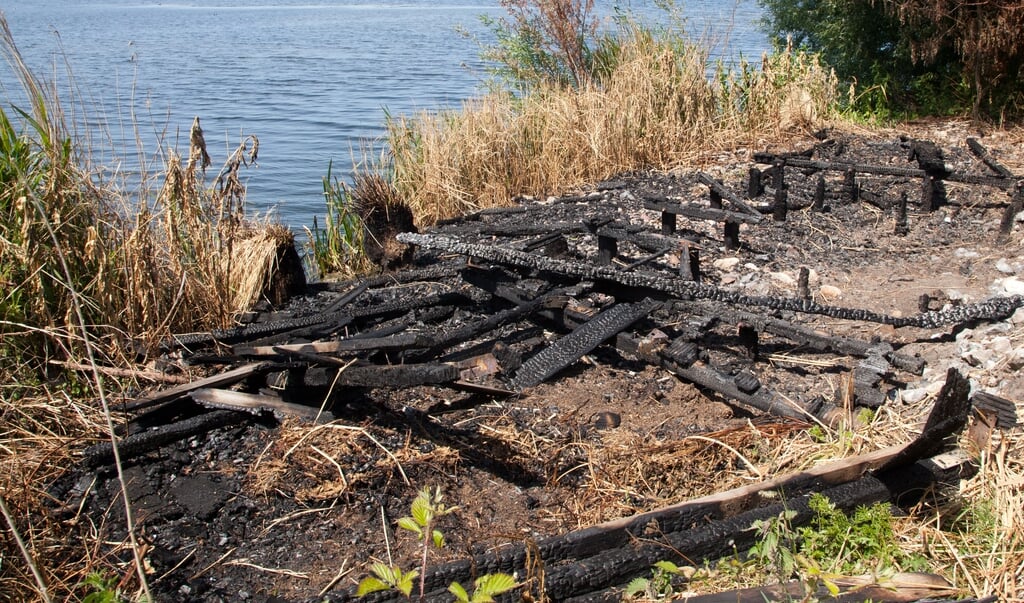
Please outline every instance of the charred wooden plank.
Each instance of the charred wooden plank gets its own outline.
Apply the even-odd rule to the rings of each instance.
[[[944,310],[903,317],[895,317],[867,310],[823,305],[811,300],[762,296],[750,296],[738,292],[724,290],[712,285],[638,271],[624,272],[611,267],[590,265],[548,258],[493,245],[482,245],[466,243],[445,236],[403,233],[397,236],[400,242],[482,258],[492,262],[591,280],[604,280],[631,287],[666,293],[684,299],[698,299],[828,316],[839,319],[880,323],[900,327],[910,326],[928,328],[986,320],[1001,320],[1010,316],[1018,307],[1024,307],[1024,296],[1018,295],[992,298],[985,301]]]
[[[124,404],[120,410],[131,411],[154,406],[162,403],[180,400],[197,389],[211,387],[221,387],[239,382],[252,376],[282,369],[284,365],[271,362],[258,362],[244,365],[231,370],[160,391]]]
[[[246,412],[223,410],[217,410],[145,431],[127,436],[118,442],[118,451],[121,461],[136,457],[182,439],[210,431],[223,426],[241,423],[251,419],[252,415]],[[87,467],[95,467],[113,462],[115,458],[112,442],[104,442],[90,447],[84,450],[82,463]]]
[[[620,303],[602,312],[592,319],[531,357],[524,362],[511,381],[512,389],[521,390],[538,385],[545,380],[591,351],[603,342],[647,315],[660,305],[656,301],[646,300],[638,303]]]
[[[389,366],[352,366],[341,370],[337,380],[339,384],[351,386],[392,388],[401,388],[429,384],[449,383],[460,379],[460,372],[457,366],[449,364],[405,364]]]
[[[351,317],[341,312],[326,312],[298,318],[278,321],[254,323],[226,329],[213,330],[208,332],[180,334],[173,335],[161,345],[165,349],[194,348],[217,344],[233,344],[314,326],[330,324],[337,328],[343,327],[351,321]]]
[[[1024,178],[1017,182],[1015,192],[1010,203],[1005,210],[1000,223],[999,230],[999,238],[1000,242],[1005,242],[1009,240],[1009,236],[1012,230],[1015,217],[1022,211],[1024,211]]]
[[[865,174],[923,178],[928,176],[928,172],[922,169],[854,163],[818,161],[790,158],[786,158],[786,164],[792,167],[821,170],[846,172],[850,170]],[[980,184],[1002,189],[1012,188],[1012,181],[999,177],[949,172],[942,178],[947,181],[969,184]],[[777,155],[761,153],[755,153],[754,160],[760,164],[773,164]]]
[[[982,145],[975,137],[968,137],[966,142],[971,152],[977,156],[988,167],[999,176],[1003,178],[1013,178],[1014,176],[1012,172],[993,157],[987,148]]]
[[[248,412],[255,415],[265,412],[270,412],[280,419],[286,417],[295,417],[307,420],[333,420],[333,415],[326,411],[322,413],[316,408],[304,405],[286,402],[275,396],[252,394],[241,392],[209,388],[205,388],[191,392],[190,397],[197,403],[208,408]]]
[[[741,199],[731,191],[723,186],[723,184],[704,172],[697,173],[697,180],[708,187],[723,199],[727,201],[738,210],[749,215],[756,216],[760,219],[760,212],[756,209]],[[760,178],[760,172],[756,176]]]
[[[1010,400],[997,395],[986,392],[978,392],[972,395],[971,400],[974,407],[994,415],[996,419],[996,427],[1004,429],[1011,429],[1018,426],[1018,419],[1014,402]]]
[[[729,222],[753,224],[760,223],[762,217],[733,211],[700,206],[695,204],[685,204],[651,197],[644,200],[644,208],[649,210],[658,211],[695,218],[720,222],[730,221]]]

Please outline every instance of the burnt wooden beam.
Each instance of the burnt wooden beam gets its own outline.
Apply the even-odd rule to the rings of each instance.
[[[853,163],[820,161],[790,158],[786,158],[787,165],[791,167],[830,171],[846,172],[852,170],[857,173],[877,175],[924,178],[929,174],[923,169]],[[1004,178],[990,176],[949,172],[944,176],[943,180],[968,184],[977,184],[991,186],[995,188],[1006,189],[1012,188],[1013,182]],[[759,163],[766,164],[773,164],[777,156],[758,152],[753,158]]]
[[[1024,210],[1024,179],[1017,181],[1015,191],[1010,203],[1005,210],[1000,223],[998,238],[1000,242],[1005,242],[1009,240],[1009,236],[1012,231],[1014,221],[1017,214]]]
[[[721,200],[727,201],[737,210],[743,213],[760,218],[760,212],[756,209],[741,199],[720,182],[704,172],[697,173],[697,180],[708,187],[718,197],[720,205]],[[758,171],[758,178],[761,176]]]
[[[973,154],[979,158],[982,162],[1000,177],[1005,178],[1014,178],[1013,174],[1010,170],[1000,163],[990,154],[989,150],[985,147],[975,137],[970,137],[966,139],[967,145]]]
[[[683,204],[653,197],[648,197],[643,202],[645,209],[706,220],[722,222],[729,221],[739,223],[756,224],[761,222],[761,216],[721,209],[716,209],[693,204]]]
[[[602,312],[567,335],[554,342],[523,362],[509,383],[513,389],[522,390],[539,384],[556,373],[574,363],[602,343],[645,316],[661,305],[658,301],[647,300],[637,303],[620,303]]]
[[[423,364],[415,363],[409,364],[378,366],[352,366],[340,370],[336,380],[340,385],[367,387],[392,388],[403,388],[429,384],[451,383],[460,379],[460,369],[452,364],[428,363]]]
[[[126,403],[120,406],[119,410],[132,411],[150,407],[160,404],[179,400],[187,396],[192,392],[198,389],[210,387],[222,387],[240,382],[253,376],[265,374],[277,370],[281,370],[285,365],[272,362],[259,362],[244,365],[233,369],[170,388],[162,390]]]
[[[252,416],[249,412],[217,410],[124,437],[118,443],[118,453],[122,462],[157,449],[165,445],[224,426],[236,424],[251,420]],[[114,462],[113,444],[108,441],[86,448],[83,452],[82,463],[87,467],[96,467]]]
[[[630,287],[663,293],[683,299],[701,299],[723,303],[753,306],[828,316],[839,319],[873,322],[900,327],[912,326],[926,328],[984,320],[1002,320],[1024,305],[1024,296],[997,297],[978,303],[960,306],[947,310],[897,317],[882,314],[868,310],[822,305],[812,300],[763,296],[750,296],[738,292],[725,290],[710,284],[694,282],[641,271],[626,272],[610,267],[553,259],[495,245],[485,245],[466,243],[450,237],[412,233],[401,233],[397,237],[400,242],[481,258],[491,262],[542,271],[585,280],[602,280]]]
[[[774,164],[774,169],[773,182],[775,190],[772,211],[773,220],[777,222],[786,222],[788,209],[787,200],[788,195],[785,174],[786,162],[782,160],[777,160]]]
[[[866,358],[879,345],[851,338],[828,335],[798,324],[769,316],[734,310],[730,310],[722,315],[732,322],[751,324],[761,331],[765,331],[818,351],[823,351]],[[919,375],[923,373],[925,361],[921,358],[898,353],[890,349],[884,356],[894,366],[902,370]]]
[[[271,412],[279,419],[286,417],[295,417],[306,420],[314,420],[329,421],[333,420],[333,415],[326,411],[322,413],[315,407],[283,401],[280,397],[211,388],[203,388],[190,393],[190,397],[197,403],[208,408],[248,412],[255,415],[265,412]]]

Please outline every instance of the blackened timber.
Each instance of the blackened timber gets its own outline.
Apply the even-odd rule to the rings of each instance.
[[[272,362],[259,362],[244,365],[237,368],[174,387],[162,390],[149,395],[124,404],[120,410],[131,411],[151,407],[162,403],[180,400],[195,390],[206,387],[221,387],[240,382],[250,377],[281,369],[283,365]]]
[[[165,445],[227,425],[238,424],[251,419],[252,415],[246,412],[217,410],[127,436],[118,442],[119,458],[123,461],[157,449]],[[111,442],[104,442],[87,448],[83,453],[83,464],[88,467],[96,467],[114,461],[113,446]]]
[[[712,369],[696,365],[682,366],[667,360],[663,364],[665,368],[686,380],[699,386],[714,391],[727,398],[748,406],[776,416],[792,418],[804,420],[815,413],[772,393],[765,388],[759,388],[753,393],[745,393],[736,383],[734,379]],[[821,418],[826,424],[834,422],[837,418],[822,416]]]
[[[852,163],[819,161],[788,158],[785,163],[791,167],[846,172],[850,170],[865,174],[923,178],[928,176],[928,172],[922,169]],[[1008,179],[990,176],[950,172],[945,175],[943,180],[968,184],[980,184],[1002,189],[1012,188],[1014,182]],[[758,153],[754,157],[755,161],[764,164],[774,164],[774,155]]]
[[[897,327],[912,327],[930,328],[986,320],[1001,320],[1010,316],[1018,307],[1024,307],[1024,296],[997,297],[978,303],[903,317],[890,316],[868,310],[822,305],[812,300],[763,296],[749,296],[738,292],[724,290],[712,285],[638,271],[625,272],[608,266],[596,266],[544,257],[498,246],[467,243],[446,236],[411,233],[400,233],[397,237],[400,242],[476,257],[492,262],[587,280],[604,280],[622,285],[666,294],[684,299],[698,299],[828,316],[834,318],[887,324]]]
[[[685,204],[652,198],[644,199],[644,208],[649,210],[665,212],[695,218],[722,222],[727,221],[738,223],[756,224],[762,220],[760,216],[720,209],[716,209],[693,204]]]
[[[536,386],[559,371],[570,365],[608,339],[648,314],[660,305],[657,301],[646,300],[638,303],[620,303],[602,312],[567,335],[556,341],[525,361],[511,381],[513,389],[521,390],[530,387]]]
[[[191,348],[217,344],[233,344],[320,325],[329,325],[339,329],[350,323],[352,319],[347,313],[336,311],[320,313],[293,319],[246,324],[236,327],[205,332],[173,335],[161,345],[164,349]]]
[[[1010,204],[1005,210],[1000,223],[999,232],[999,238],[1001,242],[1007,241],[1011,232],[1016,215],[1024,210],[1024,179],[1017,182],[1016,189]]]
[[[724,185],[704,172],[697,173],[697,180],[701,183],[707,186],[721,198],[729,202],[735,208],[741,212],[760,218],[760,212],[742,200],[731,191],[724,187]]]
[[[987,166],[1000,177],[1005,178],[1013,178],[1014,176],[1010,170],[996,160],[984,146],[974,137],[968,137],[966,142],[970,150]]]
[[[407,364],[387,366],[352,366],[341,370],[337,380],[340,385],[370,387],[393,388],[402,388],[428,384],[449,383],[460,379],[460,371],[456,366],[449,364],[425,363],[427,364]]]
[[[672,247],[682,242],[692,242],[684,238],[668,236],[647,232],[642,226],[622,224],[614,222],[595,229],[594,232],[597,236],[610,238],[619,241],[629,242],[643,250],[652,253],[668,247]]]
[[[980,410],[994,415],[996,419],[996,426],[1003,429],[1012,429],[1018,425],[1018,419],[1014,402],[1000,396],[986,392],[977,392],[971,396],[971,402],[974,407]]]
[[[863,358],[867,356],[879,345],[860,340],[823,334],[810,328],[777,318],[730,309],[724,316],[734,322],[751,324],[759,330],[768,332],[786,338],[795,343],[819,351],[825,351],[840,354],[847,354]],[[902,370],[918,375],[922,374],[925,366],[925,361],[921,358],[898,353],[890,350],[885,356],[892,365]]]

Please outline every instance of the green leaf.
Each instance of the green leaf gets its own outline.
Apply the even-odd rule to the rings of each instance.
[[[680,568],[675,564],[669,561],[663,560],[655,563],[654,566],[666,572],[674,574],[680,574]]]
[[[503,573],[496,573],[492,574],[487,574],[477,579],[474,584],[474,591],[472,599],[472,603],[490,603],[494,596],[504,593],[516,587],[516,582],[513,576]]]
[[[421,527],[417,523],[412,517],[403,517],[398,520],[398,526],[403,529],[407,530],[421,536],[422,531]]]
[[[372,576],[370,576],[363,579],[358,585],[356,595],[360,597],[364,596],[370,593],[387,590],[393,587],[392,586]]]
[[[371,565],[371,572],[382,581],[389,585],[393,585],[397,582],[397,578],[401,573],[400,568],[391,566],[378,562]]]
[[[459,603],[469,603],[470,599],[468,594],[464,588],[457,582],[452,582],[448,589],[450,593],[454,595]]]
[[[630,596],[634,596],[646,591],[649,585],[649,581],[647,578],[639,577],[630,581],[625,588],[624,593]]]
[[[432,530],[432,539],[434,544],[436,548],[440,549],[444,547],[445,541],[443,534],[440,530]]]
[[[419,526],[426,527],[432,517],[433,513],[431,506],[431,499],[429,490],[425,488],[418,495],[411,505],[411,511],[412,517]]]
[[[417,570],[412,570],[407,573],[402,574],[396,585],[396,588],[408,597],[412,591],[414,579],[420,574]]]

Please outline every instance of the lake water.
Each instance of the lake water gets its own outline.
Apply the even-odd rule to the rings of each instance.
[[[169,0],[10,0],[2,7],[23,58],[38,74],[63,77],[66,58],[93,125],[108,129],[123,160],[106,162],[130,173],[138,168],[135,140],[141,140],[144,155],[152,156],[162,143],[186,153],[192,117],[200,116],[215,170],[246,134],[260,137],[259,166],[245,170],[249,210],[278,213],[280,220],[298,230],[324,211],[321,181],[333,159],[335,176],[349,177],[353,157],[367,141],[379,140],[383,132],[385,109],[394,115],[455,106],[478,93],[488,73],[479,59],[480,43],[491,40],[479,17],[504,15],[497,0]],[[762,13],[755,0],[736,2],[687,2],[684,7],[692,32],[728,41],[722,53],[758,58],[769,45],[756,23]],[[0,65],[0,94],[4,103],[19,102],[20,94],[7,66]],[[650,1],[619,2],[648,16],[659,14]],[[611,15],[613,3],[598,1],[601,15]]]

